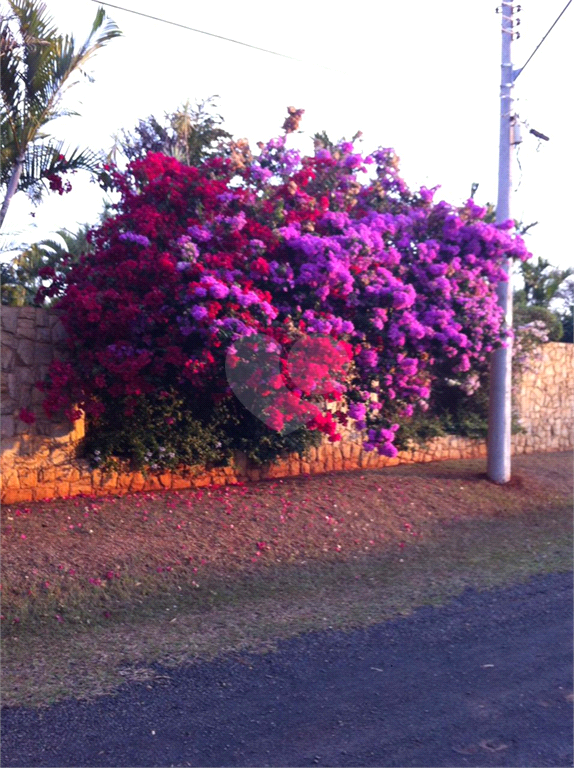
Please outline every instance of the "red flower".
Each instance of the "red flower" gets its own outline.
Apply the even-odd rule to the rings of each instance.
[[[35,414],[25,407],[24,407],[19,410],[18,418],[25,423],[29,424],[33,424],[36,419]]]

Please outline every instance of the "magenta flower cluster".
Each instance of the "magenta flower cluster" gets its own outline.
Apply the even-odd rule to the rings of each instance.
[[[118,212],[93,237],[97,251],[71,273],[60,307],[78,361],[52,369],[46,407],[53,410],[74,402],[96,416],[108,398],[126,398],[128,412],[136,398],[174,386],[209,390],[215,406],[232,395],[225,378],[226,353],[235,354],[239,339],[262,333],[277,347],[283,363],[281,381],[268,381],[269,396],[285,383],[291,404],[310,395],[288,381],[287,360],[290,348],[304,335],[322,334],[341,344],[351,363],[343,387],[324,387],[326,359],[316,368],[322,381],[320,402],[339,401],[339,409],[313,418],[308,425],[338,439],[336,423],[351,419],[365,434],[365,448],[390,456],[396,455],[395,436],[402,420],[427,407],[434,380],[450,379],[467,388],[475,386],[477,371],[485,370],[490,352],[506,340],[495,286],[505,279],[504,260],[530,256],[510,221],[498,226],[484,222],[485,210],[469,200],[459,208],[435,199],[436,189],[411,192],[398,173],[398,157],[388,148],[363,157],[351,142],[317,147],[311,158],[286,147],[285,136],[260,146],[259,156],[238,167],[225,153],[194,169],[155,153],[133,163],[126,174],[115,173],[117,188],[123,193]]]

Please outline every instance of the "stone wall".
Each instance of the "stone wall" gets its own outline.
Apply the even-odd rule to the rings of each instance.
[[[550,343],[540,346],[530,359],[520,379],[515,386],[514,396],[520,424],[525,431],[512,437],[514,453],[525,453],[567,450],[572,449],[574,442],[574,345],[563,343]]]
[[[65,331],[54,312],[30,307],[2,307],[1,324],[1,450],[2,502],[9,503],[13,500],[30,500],[46,494],[41,490],[46,487],[55,496],[69,495],[70,482],[77,479],[78,470],[72,466],[77,444],[84,434],[83,421],[76,422],[72,428],[69,421],[48,419],[42,409],[43,394],[35,387],[36,382],[44,378],[52,361],[64,358]],[[35,422],[29,425],[18,417],[22,407],[34,413]]]
[[[76,422],[72,431],[69,423],[47,419],[41,409],[42,394],[33,385],[46,374],[50,360],[65,358],[63,329],[55,314],[49,310],[24,307],[2,307],[2,503],[13,503],[86,494],[93,495],[116,494],[156,489],[174,489],[331,471],[381,467],[399,464],[440,460],[483,457],[487,454],[484,441],[452,437],[434,439],[426,448],[401,452],[394,460],[361,450],[360,434],[347,430],[341,442],[310,449],[307,457],[292,456],[265,468],[249,466],[244,455],[237,454],[232,466],[206,471],[203,467],[185,468],[180,471],[145,475],[140,472],[106,473],[91,469],[85,461],[76,458],[76,448],[84,433],[83,421]],[[574,391],[572,385],[574,345],[552,343],[543,346],[516,387],[516,404],[525,433],[513,436],[513,451],[517,453],[572,449],[574,433]],[[17,417],[22,407],[35,413],[36,421],[28,425]]]

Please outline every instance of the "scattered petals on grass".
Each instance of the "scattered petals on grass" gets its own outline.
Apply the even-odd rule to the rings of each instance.
[[[354,558],[392,551],[402,558],[407,545],[411,552],[441,524],[453,526],[479,515],[514,514],[532,504],[551,506],[572,493],[569,482],[550,473],[542,477],[525,471],[522,485],[495,487],[484,477],[481,461],[392,468],[358,473],[301,477],[249,485],[139,494],[98,500],[74,499],[36,502],[28,507],[4,507],[1,518],[11,524],[4,527],[2,570],[5,624],[27,624],[30,606],[41,606],[52,625],[56,614],[68,625],[69,607],[81,600],[101,617],[103,608],[140,595],[168,590],[196,591],[199,574],[204,585],[213,573],[259,572],[269,566],[317,561],[353,562]],[[89,513],[93,536],[70,535],[68,525],[76,526]],[[141,525],[146,517],[154,527]],[[552,459],[555,464],[563,454],[555,454]],[[569,479],[569,467],[562,474]]]

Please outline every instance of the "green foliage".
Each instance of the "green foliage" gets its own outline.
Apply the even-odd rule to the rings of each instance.
[[[171,469],[183,464],[190,466],[224,463],[228,456],[222,441],[223,433],[213,419],[205,420],[189,409],[184,398],[174,390],[139,398],[131,406],[123,397],[114,402],[111,398],[102,416],[89,421],[83,448],[84,454],[97,466],[108,469],[117,467],[119,461],[129,461],[134,470],[149,467],[153,470]]]
[[[102,416],[89,420],[87,432],[83,444],[83,453],[94,465],[104,469],[116,469],[121,461],[127,461],[135,469],[149,468],[154,471],[185,466],[214,466],[225,465],[237,450],[244,452],[250,461],[257,465],[265,464],[292,453],[304,453],[308,447],[320,445],[322,434],[302,428],[285,436],[270,430],[262,422],[241,406],[235,397],[227,398],[214,409],[210,402],[203,402],[196,397],[192,401],[173,389],[137,399],[132,408],[125,398],[110,399]]]
[[[528,305],[517,303],[513,308],[514,318],[513,326],[517,329],[531,323],[543,323],[547,330],[548,341],[560,341],[563,336],[563,328],[561,320],[557,313],[544,306],[536,305]]]
[[[563,328],[563,336],[561,341],[569,343],[573,343],[574,317],[574,280],[568,280],[563,283],[560,289],[556,294],[556,298],[562,300],[563,304],[563,309],[559,311],[559,315]]]
[[[570,268],[563,270],[551,266],[549,261],[538,256],[537,262],[521,262],[519,266],[521,275],[524,281],[524,288],[515,293],[515,301],[519,304],[548,308],[559,292],[565,281],[574,273],[574,269]]]
[[[19,281],[15,268],[11,264],[3,263],[0,265],[1,273],[1,301],[2,305],[15,306],[24,306],[26,303],[27,295],[25,287]]]
[[[215,415],[216,422],[221,430],[226,435],[222,442],[230,452],[237,450],[244,452],[249,460],[257,465],[267,464],[279,457],[284,457],[291,453],[304,454],[309,447],[321,445],[323,434],[316,430],[310,430],[304,427],[284,435],[279,432],[270,429],[259,419],[243,407],[236,398],[232,397],[224,401],[217,407]]]
[[[435,383],[432,393],[428,412],[419,412],[402,424],[397,434],[397,444],[403,448],[411,441],[418,445],[424,445],[434,438],[447,435],[456,435],[476,439],[485,439],[488,429],[488,375],[483,373],[478,389],[471,394],[466,394],[460,386],[451,385],[445,381]]]
[[[40,270],[52,267],[57,278],[63,278],[83,254],[89,253],[93,250],[87,238],[90,228],[89,224],[83,224],[75,233],[65,229],[58,230],[52,238],[48,238],[31,245],[15,257],[10,263],[2,266],[2,304],[15,306],[34,305],[36,294],[42,282]]]
[[[487,438],[488,430],[489,398],[489,377],[486,373],[481,376],[479,388],[471,394],[466,394],[459,386],[452,386],[445,382],[437,383],[433,389],[432,398],[429,409],[426,413],[419,413],[402,423],[397,433],[396,445],[402,449],[406,448],[410,442],[422,447],[434,438],[450,435],[483,440]],[[512,414],[511,434],[523,431],[515,414]]]
[[[560,317],[563,328],[563,335],[561,341],[567,343],[574,343],[574,310],[571,309],[569,312],[566,312]]]
[[[77,149],[64,151],[62,142],[52,140],[43,132],[48,123],[59,117],[76,114],[61,107],[62,98],[79,73],[84,73],[84,67],[95,52],[121,33],[113,22],[106,18],[103,8],[98,9],[88,38],[78,47],[73,36],[60,34],[49,17],[45,3],[34,0],[8,0],[10,13],[2,16],[0,31],[0,127],[1,141],[0,164],[0,185],[5,186],[5,195],[0,214],[0,227],[3,222],[11,199],[17,190],[24,191],[36,202],[48,187],[62,192],[61,174],[82,169],[94,172],[99,162],[97,154],[88,149]]]

